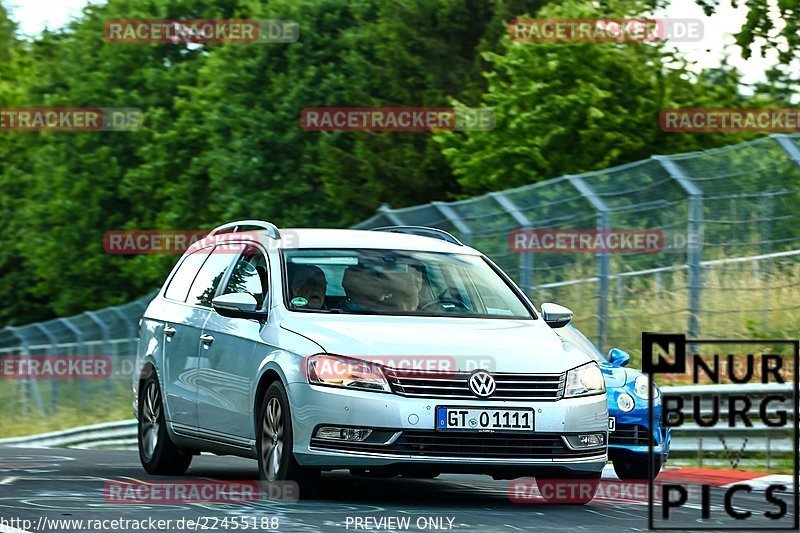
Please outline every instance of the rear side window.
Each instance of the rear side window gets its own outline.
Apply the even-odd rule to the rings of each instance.
[[[204,262],[208,257],[208,250],[201,250],[191,254],[185,258],[172,279],[165,293],[165,297],[169,299],[185,302],[191,285],[197,274]]]
[[[211,307],[211,302],[215,295],[217,289],[228,267],[241,251],[241,247],[234,248],[230,245],[216,247],[202,267],[193,282],[188,294],[187,303],[200,306]]]

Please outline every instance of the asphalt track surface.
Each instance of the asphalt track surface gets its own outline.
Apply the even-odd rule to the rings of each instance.
[[[175,478],[150,476],[143,471],[135,452],[8,448],[0,448],[0,524],[9,524],[10,519],[28,519],[34,524],[29,530],[59,533],[78,529],[62,528],[38,529],[40,517],[51,519],[172,519],[174,525],[164,531],[188,531],[174,521],[206,518],[191,530],[206,531],[233,531],[232,526],[220,527],[224,517],[277,518],[277,532],[355,531],[458,531],[481,532],[511,531],[614,532],[648,530],[648,507],[646,502],[602,498],[584,506],[549,505],[544,503],[513,503],[509,497],[509,481],[493,480],[487,476],[443,475],[433,480],[400,478],[380,479],[358,477],[342,472],[324,473],[318,493],[311,499],[294,502],[271,501],[266,498],[247,503],[177,504],[110,503],[104,497],[104,486],[109,482],[135,482],[230,480],[257,480],[256,462],[232,457],[200,456],[195,458],[186,476]],[[724,518],[722,503],[723,488],[712,488],[712,520],[700,521],[699,505],[691,505],[676,511],[667,526],[684,530],[694,530],[700,527],[721,530],[737,525]],[[764,501],[763,492],[736,495],[736,507],[760,513],[771,508]],[[377,528],[377,520],[390,517],[409,518],[410,527],[405,529]],[[746,530],[779,524],[761,521],[738,526]],[[17,530],[0,525],[0,532]],[[792,516],[792,498],[786,498]],[[356,528],[357,518],[362,518],[362,527]],[[12,522],[20,530],[20,522]],[[119,532],[135,530],[120,528]]]

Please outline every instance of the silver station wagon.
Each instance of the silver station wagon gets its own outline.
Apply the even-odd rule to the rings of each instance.
[[[565,307],[545,302],[539,311],[501,269],[481,253],[439,229],[399,226],[365,230],[297,229],[280,230],[268,222],[250,220],[221,225],[186,251],[142,317],[133,389],[134,409],[139,421],[139,452],[143,467],[151,474],[183,474],[201,450],[256,459],[263,481],[296,481],[304,494],[313,488],[322,470],[347,469],[356,474],[434,477],[441,473],[481,473],[504,479],[523,477],[598,480],[607,459],[608,415],[604,381],[596,361],[572,344],[563,342],[553,330],[569,323],[573,314]]]

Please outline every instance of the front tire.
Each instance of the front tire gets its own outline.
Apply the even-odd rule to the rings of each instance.
[[[268,482],[291,481],[298,483],[300,497],[305,497],[311,494],[315,488],[320,474],[319,470],[307,468],[298,464],[293,454],[293,435],[290,409],[287,395],[282,383],[276,381],[269,386],[264,397],[260,411],[258,436],[257,441],[259,473],[260,480]]]
[[[159,385],[155,376],[150,376],[142,384],[139,403],[140,408],[138,424],[138,445],[140,461],[146,471],[153,475],[183,475],[191,463],[192,455],[184,452],[173,444],[169,436],[165,421],[162,397]]]
[[[659,456],[654,457],[652,469],[651,471],[648,456],[630,455],[613,460],[613,467],[617,476],[622,480],[629,481],[655,479],[660,472],[662,465],[662,461]]]

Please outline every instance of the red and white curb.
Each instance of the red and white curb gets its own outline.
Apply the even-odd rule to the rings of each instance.
[[[746,482],[754,491],[762,491],[772,484],[783,483],[790,487],[793,483],[793,476],[789,475],[771,474],[733,470],[726,470],[665,466],[657,478],[658,482],[683,484],[688,485],[708,485],[718,487],[727,487]],[[610,463],[604,469],[602,479],[607,480],[619,480]]]

